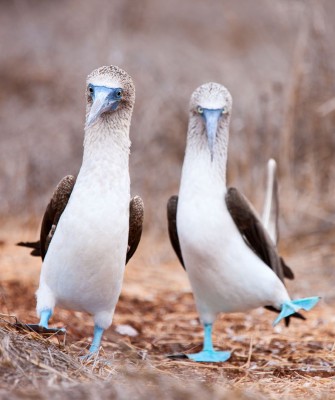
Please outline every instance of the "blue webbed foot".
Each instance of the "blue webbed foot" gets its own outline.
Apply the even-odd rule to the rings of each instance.
[[[60,336],[62,336],[66,334],[66,329],[64,328],[46,328],[42,326],[35,324],[27,324],[25,325],[24,325],[27,329],[33,331],[42,335],[51,336],[55,335]]]
[[[41,312],[40,316],[40,320],[39,324],[17,324],[18,327],[26,329],[33,331],[42,335],[50,336],[55,335],[59,335],[61,336],[66,334],[66,329],[64,328],[50,328],[48,327],[49,319],[51,318],[52,314],[52,310],[50,309],[46,309]]]
[[[67,332],[65,328],[49,328],[48,324],[50,319],[52,315],[53,314],[51,309],[46,309],[41,312],[40,317],[39,327],[40,327],[39,333],[44,334],[54,334],[63,335]]]
[[[320,299],[320,297],[316,296],[315,297],[311,297],[307,298],[299,299],[288,301],[282,304],[281,312],[273,323],[273,326],[277,325],[281,320],[293,314],[301,309],[308,311],[312,309],[318,302]]]
[[[187,354],[186,356],[194,361],[199,362],[225,362],[230,358],[231,354],[229,351],[215,351],[212,344],[212,324],[204,324],[204,343],[202,352],[191,354]]]
[[[202,352],[191,354],[187,354],[187,357],[192,360],[198,362],[224,362],[228,360],[231,356],[231,352],[227,351],[204,350],[203,350]]]

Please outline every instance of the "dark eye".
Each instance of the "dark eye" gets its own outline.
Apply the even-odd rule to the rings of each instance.
[[[120,98],[122,95],[122,90],[120,89],[119,88],[116,92],[116,97]]]
[[[92,97],[94,93],[94,88],[91,86],[89,86],[88,89],[89,93],[91,96]]]

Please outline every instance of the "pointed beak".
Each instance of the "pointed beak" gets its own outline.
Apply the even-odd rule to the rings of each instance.
[[[214,149],[219,119],[222,113],[222,109],[203,109],[203,116],[205,120],[205,122],[207,137],[208,144],[211,156],[211,161],[213,161]]]
[[[119,89],[103,87],[97,87],[97,85],[94,89],[93,102],[89,115],[86,122],[86,126],[89,127],[93,125],[103,113],[116,110],[121,99],[121,98],[117,97],[116,93],[121,91]]]

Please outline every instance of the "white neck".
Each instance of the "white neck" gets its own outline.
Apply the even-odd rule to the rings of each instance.
[[[119,178],[125,175],[129,176],[129,154],[130,152],[129,123],[121,129],[113,129],[112,125],[102,120],[89,128],[86,128],[85,133],[83,161],[81,169],[81,174],[94,176],[98,174],[104,177],[108,180],[112,179],[114,176]]]
[[[226,187],[226,170],[227,162],[228,140],[229,133],[227,124],[219,128],[214,149],[213,160],[211,160],[210,150],[209,149],[206,134],[203,128],[190,120],[187,139],[187,143],[183,168],[183,177],[186,173],[194,182],[204,186],[203,190],[212,185],[219,185],[222,187]],[[198,131],[202,128],[203,132]]]

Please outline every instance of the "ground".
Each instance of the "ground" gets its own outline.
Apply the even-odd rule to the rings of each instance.
[[[29,250],[14,246],[17,241],[37,238],[38,227],[35,221],[23,221],[3,221],[0,239],[1,307],[0,342],[0,395],[7,399],[8,391],[19,398],[30,393],[36,397],[35,389],[46,386],[45,396],[58,385],[58,398],[78,394],[85,388],[88,398],[108,393],[109,398],[125,398],[120,393],[132,396],[136,386],[138,398],[199,398],[234,398],[232,392],[238,398],[269,398],[273,399],[312,398],[331,398],[335,387],[335,338],[332,289],[334,280],[332,271],[334,243],[331,239],[334,234],[331,230],[303,237],[282,240],[281,251],[296,273],[296,280],[288,285],[293,298],[304,296],[320,295],[324,298],[315,309],[307,314],[307,321],[294,320],[288,329],[282,325],[272,328],[273,314],[263,309],[258,309],[246,314],[221,315],[214,328],[214,345],[220,349],[229,349],[234,353],[228,362],[219,364],[197,363],[187,360],[170,360],[166,356],[173,353],[197,351],[201,348],[202,334],[186,274],[170,249],[167,237],[158,238],[146,232],[134,259],[127,266],[123,290],[116,310],[113,326],[105,333],[99,357],[89,362],[80,361],[77,355],[84,354],[92,338],[93,324],[91,318],[81,313],[57,310],[52,321],[53,326],[66,326],[68,331],[65,340],[43,339],[34,334],[16,331],[13,327],[14,317],[23,322],[36,322],[34,293],[37,287],[41,261],[37,258],[29,256]],[[136,337],[119,334],[123,324],[136,329]]]

